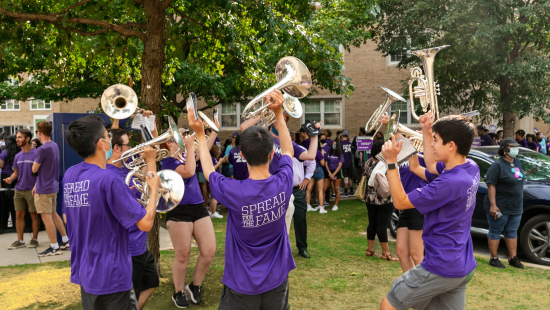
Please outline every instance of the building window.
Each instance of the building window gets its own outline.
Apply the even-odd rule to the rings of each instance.
[[[404,125],[419,125],[419,122],[412,116],[410,108],[410,99],[407,99],[407,102],[397,101],[393,103],[390,107],[390,118],[396,110],[400,111],[399,119],[399,123],[403,124]]]
[[[323,127],[342,127],[342,111],[341,100],[337,99],[329,99],[317,100],[313,99],[304,105],[304,112],[303,121],[308,122],[317,121],[315,122],[323,121]]]
[[[33,110],[51,110],[51,101],[45,102],[44,100],[36,99],[32,99],[30,102],[30,109]]]
[[[220,127],[228,129],[235,128],[239,128],[241,123],[243,122],[241,115],[240,103],[222,103],[221,110]]]
[[[402,50],[390,53],[390,64],[396,64],[400,62],[406,54],[407,52],[407,50],[403,49],[405,50]]]
[[[0,110],[7,111],[19,111],[20,109],[20,102],[17,100],[11,99],[13,100],[7,100],[1,103],[0,106]]]

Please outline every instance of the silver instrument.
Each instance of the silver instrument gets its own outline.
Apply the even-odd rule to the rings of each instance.
[[[134,115],[138,110],[138,99],[136,94],[132,88],[122,84],[116,84],[107,88],[101,96],[101,106],[106,115],[114,119],[125,119]]]
[[[411,110],[412,115],[417,121],[420,118],[415,114],[414,102],[414,98],[419,98],[423,112],[426,113],[429,106],[435,121],[435,120],[439,119],[439,114],[437,97],[440,93],[439,84],[434,83],[434,62],[436,54],[441,50],[449,46],[450,45],[424,49],[411,52],[413,54],[417,56],[421,59],[425,75],[422,74],[422,69],[418,67],[411,68],[411,78],[409,81],[409,91]],[[414,87],[414,92],[412,84],[417,81],[418,85]]]
[[[400,111],[397,109],[388,122],[386,132],[384,136],[384,141],[390,140],[392,134],[400,133],[400,134],[409,136],[409,140],[414,148],[416,149],[418,153],[423,153],[423,135],[399,123],[399,115]],[[423,158],[423,154],[418,154],[416,155]]]
[[[302,61],[295,57],[291,56],[287,56],[280,59],[276,64],[275,73],[277,83],[252,99],[246,106],[243,111],[242,116],[244,120],[252,119],[258,117],[262,117],[257,126],[268,127],[275,122],[276,118],[272,110],[268,109],[270,103],[266,104],[264,98],[270,93],[276,89],[283,91],[284,100],[283,105],[284,110],[293,118],[298,118],[302,116],[303,111],[300,101],[298,100],[308,95],[312,86],[311,75],[307,67]],[[260,106],[256,107],[259,103]]]
[[[381,87],[386,93],[386,99],[383,104],[379,106],[372,115],[367,122],[365,126],[366,133],[374,130],[378,126],[377,131],[373,134],[373,138],[381,127],[380,121],[383,115],[387,115],[387,112],[392,104],[397,101],[401,101],[406,103],[406,100],[396,93],[385,87]]]
[[[216,132],[219,132],[219,129],[212,120],[211,120],[201,111],[197,111],[197,98],[194,92],[191,92],[186,102],[186,106],[188,110],[191,106],[195,114],[187,117],[196,117],[196,119],[200,119],[203,123],[204,129],[210,128]],[[194,136],[194,153],[198,155],[199,147],[197,137],[195,132],[191,135]],[[185,154],[185,156],[181,154],[178,155],[183,162],[185,157],[186,159],[187,147],[184,140],[184,147],[179,149]],[[205,135],[206,142],[208,143],[209,139],[209,135]]]
[[[184,182],[181,176],[176,172],[172,170],[162,170],[157,173],[160,179],[159,192],[156,211],[160,213],[168,212],[178,206],[183,197],[185,189]],[[146,182],[147,174],[138,169],[135,169],[128,173],[125,180],[126,184],[130,186],[133,185],[143,195],[138,201],[141,205],[148,206],[150,195],[150,188]]]

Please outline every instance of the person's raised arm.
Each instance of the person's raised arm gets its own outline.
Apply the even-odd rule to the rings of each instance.
[[[279,133],[279,140],[280,142],[282,155],[287,155],[292,158],[294,154],[294,151],[291,138],[284,118],[283,113],[282,105],[284,101],[283,95],[279,90],[275,89],[274,91],[270,93],[267,97],[271,103],[269,107],[274,113],[276,117],[277,129]],[[310,158],[314,160],[314,157]]]
[[[422,129],[423,139],[423,148],[424,160],[426,167],[430,173],[434,174],[438,174],[436,166],[437,162],[435,160],[434,153],[434,149],[432,145],[433,139],[432,127],[433,121],[431,111],[425,114],[420,116],[419,119],[420,125]]]
[[[199,119],[195,120],[195,117],[189,117],[189,123],[195,132],[199,146],[199,156],[204,175],[207,181],[210,181],[209,177],[211,173],[215,172],[213,164],[211,158],[208,146],[207,145],[205,136],[203,122]],[[194,115],[193,108],[189,108],[188,115]]]
[[[120,127],[119,123],[119,119],[113,119],[112,124],[110,129],[118,129]]]
[[[185,144],[187,148],[187,155],[185,164],[177,167],[176,172],[183,178],[188,178],[192,177],[195,173],[196,169],[196,157],[194,151],[194,136],[188,134],[185,138]]]
[[[426,168],[422,167],[419,163],[418,156],[414,156],[409,159],[409,170],[416,175],[426,181],[428,181],[425,174]]]
[[[310,138],[310,144],[308,149],[307,152],[302,152],[304,153],[300,154],[299,159],[303,161],[308,160],[314,160],[316,156],[317,152],[318,142],[318,135],[315,136]],[[321,128],[321,125],[322,121],[318,123],[315,123],[315,127],[319,129]]]
[[[257,117],[249,119],[242,123],[241,122],[240,128],[241,132],[245,132],[243,131],[250,127],[256,125],[261,118],[260,116]]]
[[[156,150],[149,146],[146,146],[144,150],[143,155],[146,160],[147,164],[147,174],[146,181],[150,189],[149,194],[149,201],[146,207],[146,214],[141,220],[136,223],[136,226],[142,231],[146,232],[150,231],[153,225],[156,214],[157,202],[158,195],[159,193],[160,179],[156,172]]]
[[[393,202],[395,208],[401,210],[414,208],[414,207],[409,200],[407,195],[404,190],[403,186],[401,182],[398,170],[397,169],[387,169],[387,178],[391,195]],[[386,141],[382,148],[382,153],[388,164],[397,164],[397,157],[402,147],[401,140],[396,144],[393,134],[391,140]]]

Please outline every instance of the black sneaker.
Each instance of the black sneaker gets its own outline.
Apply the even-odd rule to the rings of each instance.
[[[509,261],[509,265],[515,267],[515,268],[524,269],[524,266],[520,261],[517,256],[515,256],[510,260]]]
[[[497,258],[491,258],[489,262],[489,265],[497,268],[504,269],[507,267],[501,262],[500,261],[497,256]]]
[[[201,292],[201,286],[195,286],[191,281],[191,284],[187,285],[185,289],[189,294],[190,298],[193,303],[198,305],[202,303]]]
[[[62,251],[59,249],[54,249],[51,247],[49,247],[49,248],[42,252],[37,255],[40,257],[51,256],[58,255],[62,254]]]
[[[174,303],[177,308],[187,308],[189,307],[189,303],[186,298],[183,291],[181,291],[173,294],[172,299]]]
[[[69,241],[65,242],[67,243],[61,241],[60,243],[59,241],[59,245],[60,249],[64,250],[69,248]]]

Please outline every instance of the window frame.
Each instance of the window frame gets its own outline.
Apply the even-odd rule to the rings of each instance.
[[[234,114],[222,114],[223,108],[223,103],[219,105],[219,116],[220,130],[238,130],[240,129],[241,121],[241,105],[239,102],[235,103],[236,107],[237,125],[235,126],[224,126],[223,123],[223,115],[236,115]]]
[[[29,99],[29,107],[30,111],[43,111],[50,110],[52,109],[52,105],[51,100],[47,102],[45,100],[32,98],[33,99]],[[38,104],[40,100],[41,101],[44,103],[44,108],[42,109],[38,108]],[[37,108],[35,109],[32,108],[33,103],[31,102],[34,100],[38,101],[37,102]],[[46,108],[46,104],[49,104],[50,107],[48,108]]]
[[[322,128],[331,129],[340,129],[344,128],[344,124],[345,98],[338,96],[313,96],[308,99],[311,101],[320,101],[320,110],[319,114],[321,115],[321,120],[317,121],[323,121]],[[329,125],[325,124],[325,100],[340,100],[340,116],[339,125]],[[303,111],[302,115],[300,119],[301,123],[305,123],[305,106],[306,104],[302,102],[302,107]],[[336,113],[334,112],[327,112],[330,113]]]
[[[410,97],[405,100],[407,101],[406,105],[407,109],[407,120],[405,123],[401,117],[400,116],[399,123],[400,123],[404,125],[416,126],[420,126],[420,125],[419,121],[415,120],[411,112]],[[402,101],[398,101],[391,105],[388,114],[389,112],[390,118],[396,110],[393,106],[396,103]]]
[[[2,104],[0,104],[0,112],[7,111],[20,111],[21,107],[21,101],[19,100],[14,99],[10,99],[8,100],[4,100],[4,102],[3,104],[6,104],[6,109],[2,109],[1,106]],[[13,101],[14,107],[17,100],[19,108],[15,109],[8,109],[8,101]]]

